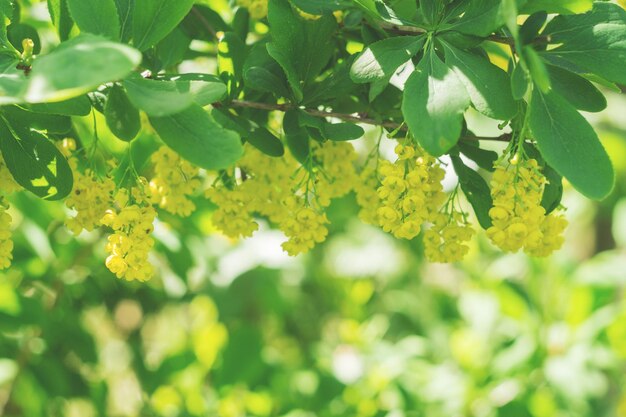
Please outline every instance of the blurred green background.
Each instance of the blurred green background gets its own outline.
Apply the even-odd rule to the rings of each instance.
[[[0,274],[0,416],[23,417],[161,416],[404,417],[495,417],[626,416],[626,202],[626,96],[610,91],[608,111],[590,116],[614,162],[618,176],[617,187],[607,200],[595,204],[566,186],[564,202],[570,223],[564,248],[548,259],[532,259],[522,254],[506,255],[495,250],[481,234],[464,262],[450,266],[424,263],[419,242],[398,242],[376,228],[360,223],[353,194],[333,203],[330,210],[331,234],[328,241],[307,255],[291,259],[281,251],[282,234],[263,226],[253,239],[235,243],[213,232],[210,222],[211,206],[206,203],[188,220],[164,216],[156,226],[157,249],[151,258],[161,273],[146,285],[119,281],[105,269],[103,233],[84,234],[76,240],[63,226],[65,207],[19,194],[12,198],[16,248],[14,266]],[[41,28],[45,16],[33,12],[30,23]],[[79,129],[86,130],[90,119],[77,121]],[[480,119],[473,128],[481,134]]]

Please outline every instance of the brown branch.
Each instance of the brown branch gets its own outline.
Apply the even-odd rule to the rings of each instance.
[[[406,125],[388,120],[378,120],[359,115],[331,112],[314,109],[300,108],[290,104],[277,104],[256,102],[240,100],[234,100],[227,104],[220,103],[219,106],[228,107],[247,108],[271,111],[278,111],[285,112],[292,109],[299,109],[307,113],[312,116],[319,117],[329,117],[336,118],[341,120],[384,127],[385,129],[407,131]],[[498,137],[462,136],[461,140],[472,141],[492,141],[509,142],[511,138],[511,134],[504,134]]]
[[[400,35],[413,35],[411,36],[427,33],[427,30],[417,27],[391,24],[389,23],[381,23],[380,26],[385,31]],[[486,37],[485,40],[511,46],[515,46],[515,42],[514,38],[493,34]],[[552,37],[548,36],[538,36],[529,43],[536,44],[550,43]]]

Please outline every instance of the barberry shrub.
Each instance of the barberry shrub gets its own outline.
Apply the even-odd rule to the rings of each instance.
[[[50,25],[23,20],[24,6],[34,7],[32,1],[0,0],[0,268],[10,267],[12,249],[9,204],[12,192],[30,192],[45,200],[64,200],[69,212],[65,225],[74,234],[99,230],[107,234],[105,266],[120,279],[145,281],[154,274],[149,262],[155,217],[165,222],[192,215],[198,204],[213,203],[212,225],[221,233],[235,239],[253,236],[261,220],[284,231],[283,249],[291,255],[307,252],[327,237],[329,220],[325,211],[334,199],[354,193],[361,208],[360,218],[401,239],[423,239],[424,255],[433,262],[454,262],[464,258],[479,225],[494,245],[506,252],[524,251],[533,256],[545,256],[560,248],[566,223],[560,206],[564,179],[590,199],[604,199],[614,187],[612,164],[596,133],[579,111],[600,112],[608,106],[601,89],[619,89],[626,81],[626,11],[612,2],[519,0],[236,0],[216,11],[211,0],[47,0]],[[475,136],[466,123],[469,113],[482,115],[502,132],[496,137]],[[457,185],[448,190],[442,184],[446,171],[457,174]],[[391,141],[395,146],[393,157],[384,156],[379,147]],[[504,142],[500,156],[485,143]]]

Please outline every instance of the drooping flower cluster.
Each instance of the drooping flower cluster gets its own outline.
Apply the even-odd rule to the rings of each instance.
[[[213,187],[206,191],[206,195],[217,207],[212,216],[213,225],[225,235],[233,239],[249,237],[258,229],[258,225],[249,209],[251,199],[250,195],[239,189],[230,189],[223,185],[218,187]]]
[[[330,205],[331,200],[348,194],[354,187],[358,179],[354,166],[357,155],[352,145],[348,143],[327,142],[323,144],[315,144],[311,152],[312,162],[309,169],[299,168],[295,159],[289,153],[280,158],[267,156],[252,146],[246,146],[245,154],[239,165],[240,174],[236,181],[231,181],[227,186],[222,184],[207,191],[207,195],[218,207],[213,215],[213,224],[226,235],[233,238],[251,236],[258,228],[258,223],[254,220],[256,215],[264,217],[283,231],[288,239],[282,246],[285,251],[294,256],[306,252],[325,239],[328,232],[326,226],[328,220],[321,209]]]
[[[312,249],[318,243],[323,242],[328,234],[328,230],[326,226],[329,222],[325,214],[316,210],[311,207],[304,206],[296,198],[290,197],[283,202],[290,211],[290,215],[280,223],[280,228],[285,234],[288,240],[281,245],[284,250],[291,256],[295,256],[301,253],[305,253]]]
[[[341,197],[353,190],[358,181],[358,177],[354,167],[355,162],[357,158],[357,154],[352,144],[345,142],[334,142],[330,141],[320,145],[315,145],[313,155],[319,167],[315,184],[315,190],[317,201],[322,207],[326,207],[330,205],[332,199]]]
[[[467,220],[466,215],[453,209],[450,213],[444,212],[438,214],[434,219],[432,227],[424,232],[423,238],[426,258],[431,262],[446,263],[461,261],[469,251],[468,243],[474,234],[474,230]]]
[[[287,212],[282,202],[286,198],[291,195],[294,184],[292,175],[298,165],[288,156],[277,158],[268,156],[251,146],[246,144],[244,156],[240,162],[240,181],[233,179],[228,183],[215,186],[209,189],[206,194],[217,206],[212,218],[213,224],[227,236],[232,238],[249,237],[258,229],[258,224],[253,217],[256,214],[266,217],[273,223],[277,224],[286,216]]]
[[[497,165],[491,181],[491,192],[494,204],[489,213],[494,225],[487,230],[487,235],[495,245],[505,252],[516,252],[522,249],[533,256],[547,256],[555,250],[559,249],[563,242],[562,233],[568,223],[561,214],[554,212],[546,216],[546,210],[540,205],[546,180],[542,174],[536,160],[532,159],[524,159],[516,155],[507,166]]]
[[[386,232],[391,232],[396,238],[412,239],[420,233],[422,224],[427,220],[432,218],[446,199],[441,182],[446,172],[441,168],[436,159],[413,146],[408,144],[400,144],[394,149],[398,158],[395,163],[383,160],[380,166],[381,185],[378,189],[378,195],[381,200],[381,206],[377,212],[379,224]]]
[[[154,229],[153,223],[156,216],[156,211],[149,203],[149,197],[144,192],[142,187],[137,187],[130,190],[122,188],[117,193],[115,197],[116,209],[108,209],[102,220],[102,224],[113,229],[114,233],[108,236],[106,250],[109,254],[105,263],[107,268],[119,278],[129,281],[135,280],[144,282],[152,277],[154,270],[148,259],[149,253],[155,242],[151,235]],[[140,179],[140,185],[147,186],[145,179]]]
[[[177,153],[167,147],[163,146],[151,156],[155,174],[149,184],[152,203],[173,214],[183,217],[189,216],[196,208],[194,203],[188,198],[198,191],[201,186],[201,182],[199,176],[199,169],[180,157]]]
[[[241,7],[247,8],[252,18],[257,20],[262,19],[267,16],[268,10],[268,0],[237,0],[237,4]]]
[[[354,189],[356,196],[357,203],[360,208],[358,216],[364,222],[368,224],[375,225],[379,225],[378,209],[382,203],[377,191],[380,186],[376,169],[371,167],[366,167],[360,174]]]
[[[76,154],[76,142],[70,138],[66,138],[56,144],[59,149],[68,159],[68,162],[71,168],[74,179],[73,189],[65,201],[65,205],[75,213],[65,221],[66,227],[76,236],[80,234],[83,230],[92,231],[101,225],[101,220],[107,209],[111,207],[115,185],[114,181],[109,177],[100,177],[92,169],[86,169],[81,172]]]

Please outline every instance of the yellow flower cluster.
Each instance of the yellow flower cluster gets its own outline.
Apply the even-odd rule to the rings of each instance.
[[[11,223],[12,219],[10,215],[7,211],[8,206],[0,196],[0,270],[8,268],[11,264],[13,257],[12,253],[13,249],[13,245],[11,227]]]
[[[353,165],[357,155],[352,145],[347,143],[328,142],[322,145],[313,144],[312,156],[314,163],[311,171],[302,168],[298,172],[298,164],[290,154],[280,158],[267,156],[252,146],[246,145],[244,156],[239,165],[241,175],[236,184],[231,184],[231,189],[223,185],[209,189],[206,194],[218,207],[213,215],[213,224],[226,235],[233,238],[251,236],[259,227],[253,216],[258,215],[266,218],[284,232],[288,239],[283,245],[283,249],[291,255],[295,255],[306,252],[325,239],[328,232],[326,226],[328,222],[326,216],[307,203],[311,199],[315,206],[320,208],[329,206],[332,199],[347,195],[359,181]]]
[[[352,144],[345,142],[335,142],[329,141],[319,145],[315,145],[313,152],[314,158],[319,166],[315,186],[315,192],[317,201],[322,207],[326,207],[330,205],[332,199],[338,198],[344,196],[354,189],[359,179],[354,164],[357,158],[357,154]]]
[[[100,225],[100,221],[108,208],[111,206],[115,185],[111,178],[107,177],[103,179],[98,178],[92,170],[86,170],[84,174],[74,169],[74,186],[72,191],[65,202],[66,206],[75,211],[75,216],[67,219],[65,223],[67,228],[75,235],[79,235],[83,230],[92,231]]]
[[[257,213],[267,218],[273,223],[278,224],[287,214],[287,210],[283,203],[286,198],[292,196],[296,183],[294,175],[298,165],[294,158],[289,153],[279,158],[267,156],[257,149],[248,145],[244,157],[239,164],[243,174],[246,178],[239,187],[246,195],[250,196],[249,209],[251,213]]]
[[[246,145],[244,155],[239,164],[241,175],[240,182],[231,184],[231,188],[222,185],[209,189],[206,194],[217,206],[212,219],[214,225],[227,236],[232,238],[249,237],[258,229],[258,224],[254,219],[255,214],[266,217],[273,223],[278,224],[287,215],[287,211],[281,201],[291,195],[295,183],[292,177],[297,165],[289,155],[279,158],[267,156],[257,149],[250,145]]]
[[[101,220],[107,209],[111,206],[115,185],[112,179],[108,177],[103,178],[99,178],[93,170],[87,169],[83,174],[78,167],[78,160],[73,154],[76,149],[76,144],[74,140],[69,137],[58,143],[59,150],[68,158],[68,162],[72,170],[74,181],[72,192],[67,198],[65,202],[66,206],[75,212],[74,216],[66,219],[65,224],[68,229],[75,235],[79,235],[83,230],[92,231],[101,224]]]
[[[225,235],[234,239],[241,237],[250,237],[258,228],[258,224],[254,219],[250,210],[251,196],[236,186],[233,190],[223,186],[213,187],[206,191],[206,195],[217,207],[212,216],[212,224]]]
[[[237,0],[237,4],[241,7],[247,8],[252,18],[258,20],[263,18],[267,16],[268,10],[268,0]]]
[[[510,164],[506,166],[498,165],[491,180],[492,194],[494,206],[488,211],[494,225],[487,230],[487,234],[493,243],[505,252],[516,252],[522,249],[533,256],[546,256],[560,248],[563,242],[562,233],[568,224],[561,214],[555,213],[546,216],[545,210],[541,205],[541,201],[546,179],[541,173],[537,161],[533,159],[521,159],[517,156],[512,159]]]
[[[378,210],[381,204],[381,200],[378,194],[377,190],[380,186],[376,171],[374,168],[367,167],[362,171],[354,188],[357,202],[360,208],[359,213],[359,218],[364,222],[368,224],[375,225],[379,225]]]
[[[188,197],[192,195],[201,187],[201,182],[199,176],[199,169],[180,157],[177,153],[167,147],[163,146],[150,157],[154,167],[155,175],[149,183],[152,203],[173,214],[183,217],[189,216],[195,209],[195,205]]]
[[[154,229],[153,223],[156,216],[156,211],[149,203],[149,199],[140,188],[132,188],[130,191],[126,189],[120,189],[114,198],[119,209],[108,209],[102,220],[102,224],[113,229],[114,233],[109,236],[106,250],[109,254],[105,263],[107,268],[118,277],[130,281],[135,280],[145,282],[153,276],[153,267],[148,261],[148,255],[155,242],[151,235]]]
[[[378,189],[378,195],[381,200],[381,206],[377,211],[379,225],[387,232],[391,232],[396,238],[412,239],[420,233],[422,224],[434,216],[446,198],[441,182],[445,175],[445,171],[440,166],[436,159],[411,145],[398,144],[395,151],[398,158],[396,162],[382,161],[380,165],[381,185]]]
[[[440,213],[434,218],[432,227],[424,233],[423,239],[426,257],[430,262],[447,263],[461,261],[469,251],[469,247],[466,243],[470,241],[474,233],[473,229],[466,219],[464,213],[458,212],[453,209],[451,213]]]
[[[281,245],[284,250],[291,256],[295,256],[301,253],[305,253],[312,249],[316,244],[324,241],[328,234],[328,230],[326,226],[329,222],[325,214],[319,212],[310,207],[302,206],[296,198],[290,197],[284,203],[290,211],[290,215],[281,222],[280,227],[285,234],[288,240]]]

